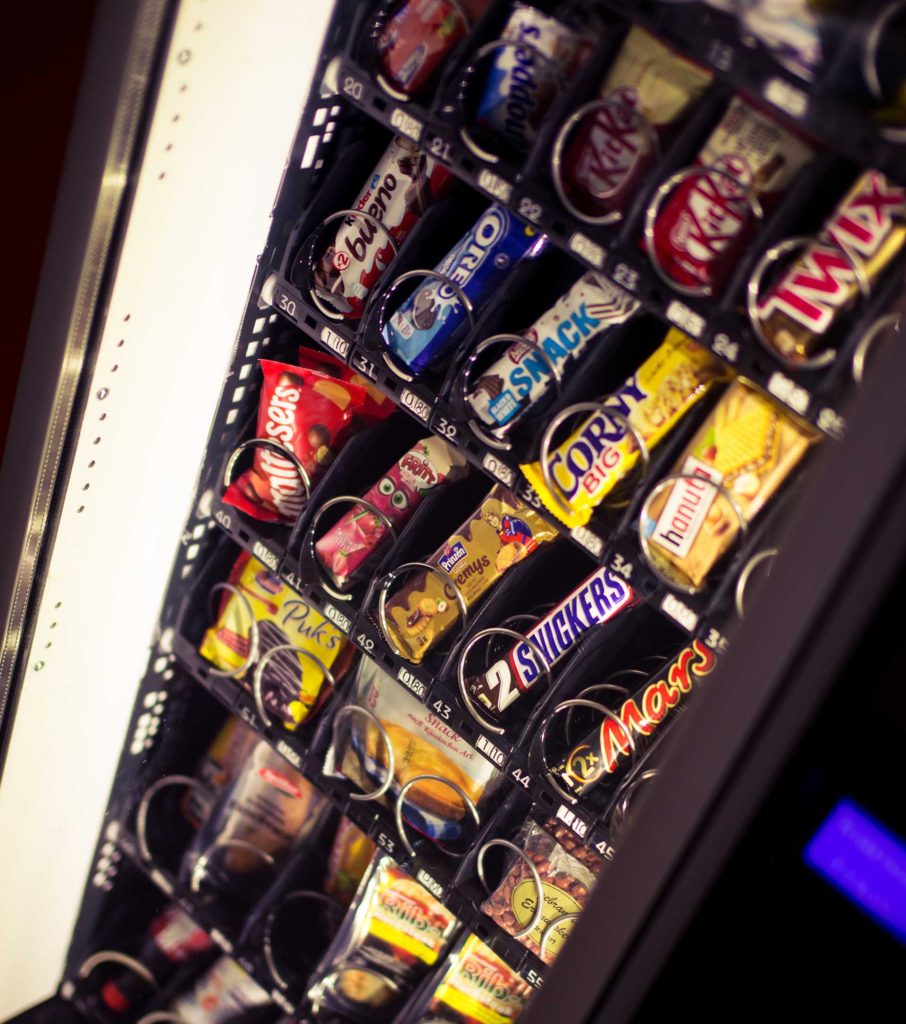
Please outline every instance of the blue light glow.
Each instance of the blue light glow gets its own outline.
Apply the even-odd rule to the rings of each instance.
[[[849,800],[845,799],[838,802],[802,853],[807,864],[901,941],[906,943],[906,842]]]

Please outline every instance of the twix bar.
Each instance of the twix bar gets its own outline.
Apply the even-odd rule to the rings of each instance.
[[[816,239],[780,278],[760,305],[761,327],[766,340],[784,356],[794,360],[805,360],[813,355],[841,315],[847,313],[857,304],[863,282],[870,286],[901,251],[906,241],[906,189],[895,184],[878,170],[867,170],[859,177],[826,222]]]

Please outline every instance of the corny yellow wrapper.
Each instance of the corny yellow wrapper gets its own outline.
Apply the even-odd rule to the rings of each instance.
[[[540,461],[523,465],[521,469],[549,511],[570,528],[588,523],[594,509],[631,470],[639,457],[638,447],[622,419],[607,415],[605,407],[627,418],[649,450],[658,444],[714,382],[728,379],[732,374],[720,361],[677,329],[671,329],[662,343],[617,392],[601,400],[602,410],[593,414],[563,443],[548,453],[547,466],[556,491],[547,488]]]

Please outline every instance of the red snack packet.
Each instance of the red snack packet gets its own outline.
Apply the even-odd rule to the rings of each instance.
[[[303,465],[312,487],[354,432],[353,421],[368,405],[368,394],[362,386],[305,367],[301,368],[261,359],[262,381],[256,436],[270,439],[293,452]],[[252,467],[241,474],[226,490],[223,500],[256,519],[267,522],[294,523],[306,505],[306,488],[291,460],[269,448],[257,447]]]
[[[300,346],[298,352],[299,366],[309,368],[333,377],[359,385],[367,393],[362,413],[365,418],[376,421],[386,418],[394,411],[394,403],[385,395],[366,377],[360,374],[331,354]]]

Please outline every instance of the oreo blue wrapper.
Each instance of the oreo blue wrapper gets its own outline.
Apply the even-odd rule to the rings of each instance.
[[[495,204],[488,208],[466,235],[460,240],[437,267],[436,271],[455,282],[470,301],[476,313],[505,282],[521,260],[536,257],[547,246],[547,238],[519,221],[506,210]],[[468,326],[468,315],[458,294],[449,284],[434,278],[425,278],[424,282],[390,318],[384,329],[384,338],[391,352],[415,372],[419,372],[450,348]]]

